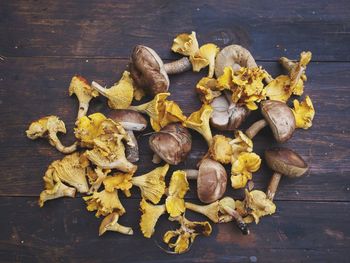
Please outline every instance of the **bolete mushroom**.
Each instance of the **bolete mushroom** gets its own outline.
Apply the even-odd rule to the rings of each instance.
[[[152,150],[163,160],[168,163],[172,165],[176,165],[185,160],[192,147],[192,142],[191,135],[188,130],[184,126],[179,123],[171,123],[159,131],[151,135],[149,139],[149,145]]]
[[[215,128],[222,131],[232,131],[238,128],[243,122],[249,114],[251,112],[243,105],[238,105],[232,102],[231,95],[229,91],[222,91],[225,93],[218,97],[213,99],[211,105],[213,109],[213,112],[210,118],[210,124]]]
[[[138,161],[139,159],[139,153],[138,144],[135,136],[133,132],[134,131],[140,131],[144,130],[147,126],[147,121],[143,116],[143,115],[135,111],[131,110],[115,110],[117,111],[113,111],[110,115],[110,118],[115,121],[120,123],[129,135],[131,139],[134,144],[133,146],[127,144],[126,147],[126,156],[127,160],[133,163]]]
[[[274,172],[269,184],[267,192],[267,196],[271,201],[273,200],[281,178],[283,174],[284,175],[290,178],[296,178],[302,176],[308,169],[307,163],[303,160],[301,156],[295,152],[287,148],[272,148],[265,151],[265,159],[268,165]]]
[[[187,179],[197,179],[197,193],[200,200],[204,203],[211,203],[221,198],[224,194],[226,190],[227,180],[227,174],[225,169],[220,163],[210,159],[206,158],[201,161],[198,170],[193,169],[189,169],[185,170]]]
[[[277,142],[281,143],[285,142],[292,137],[296,125],[294,116],[292,111],[285,103],[278,101],[271,100],[261,101],[261,112],[264,118],[252,124],[245,132],[247,136],[251,139],[263,128],[268,125],[269,125]]]
[[[135,82],[137,86],[145,90],[149,95],[154,96],[159,93],[163,93],[167,91],[169,87],[169,81],[168,74],[174,74],[183,72],[191,69],[191,64],[188,58],[184,57],[179,60],[170,63],[164,64],[158,54],[152,49],[148,47],[141,45],[137,45],[133,50],[131,57],[130,70],[131,76]]]
[[[217,77],[221,76],[224,72],[224,68],[230,66],[231,66],[234,71],[241,69],[239,68],[241,67],[245,67],[250,68],[257,67],[257,65],[253,57],[249,51],[243,47],[239,45],[229,45],[224,48],[218,53],[216,57],[215,68],[215,73],[216,77]]]

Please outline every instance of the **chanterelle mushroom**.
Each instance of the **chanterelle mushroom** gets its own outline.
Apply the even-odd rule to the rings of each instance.
[[[155,226],[158,220],[161,215],[165,214],[166,210],[166,208],[164,204],[160,205],[153,205],[149,203],[144,199],[142,199],[140,203],[140,209],[142,213],[140,224],[141,232],[143,233],[144,237],[149,238],[153,235]]]
[[[148,47],[141,45],[137,45],[134,49],[131,56],[130,70],[131,76],[135,82],[137,86],[144,89],[149,95],[154,96],[159,93],[163,93],[168,91],[169,85],[169,81],[168,74],[174,74],[183,72],[188,70],[191,68],[191,64],[188,59],[185,57],[177,61],[167,64],[163,64],[163,62],[157,53],[152,49]]]
[[[302,176],[308,170],[308,166],[306,162],[302,158],[302,157],[295,152],[289,149],[285,148],[273,148],[265,151],[265,158],[268,165],[274,172],[269,184],[267,192],[267,197],[271,200],[273,200],[281,178],[283,174],[284,175],[291,178],[296,178]]]
[[[115,110],[117,111],[113,111],[110,115],[110,118],[115,121],[120,123],[129,135],[134,144],[133,146],[127,145],[126,146],[126,156],[127,160],[133,163],[138,161],[139,159],[139,155],[138,144],[135,136],[133,132],[134,131],[140,131],[144,130],[147,126],[147,120],[139,113],[135,111],[131,110]]]
[[[189,185],[186,176],[186,172],[181,170],[178,170],[173,172],[167,191],[167,196],[165,204],[166,204],[166,209],[168,213],[169,213],[171,217],[175,217],[179,216],[183,213],[185,212],[185,204],[184,197],[187,192],[189,189]]]
[[[189,247],[194,241],[197,236],[201,234],[205,236],[209,236],[211,234],[212,230],[210,223],[207,221],[201,222],[191,221],[187,220],[184,216],[180,216],[175,218],[169,218],[169,220],[178,221],[181,225],[179,229],[173,231],[173,230],[168,231],[164,234],[163,239],[164,242],[169,245],[170,248],[174,248],[174,252],[179,254],[184,253],[188,251]],[[170,242],[176,237],[177,237],[176,241],[173,243]]]
[[[71,97],[74,93],[78,99],[79,103],[79,108],[77,118],[77,120],[82,117],[86,115],[87,112],[89,107],[89,103],[91,99],[98,96],[98,92],[92,89],[90,85],[88,83],[86,79],[80,76],[74,76],[71,81],[69,88],[69,94]]]
[[[285,103],[278,101],[269,100],[261,102],[261,111],[264,119],[258,121],[252,124],[246,131],[246,135],[251,139],[263,128],[268,125],[269,125],[277,142],[281,143],[285,142],[292,137],[296,125],[294,116],[292,111]]]
[[[105,232],[110,231],[118,232],[127,235],[133,235],[133,231],[131,227],[126,227],[118,223],[119,218],[119,214],[114,212],[105,217],[101,223],[99,229],[99,236],[103,235]]]
[[[253,57],[250,52],[246,49],[239,45],[229,45],[231,46],[227,46],[221,50],[218,54],[216,58],[215,67],[215,73],[216,77],[217,77],[221,76],[224,72],[224,68],[227,67],[232,67],[234,71],[239,70],[241,66],[242,67],[245,67],[250,68],[257,67],[257,65]]]
[[[56,116],[51,115],[51,116],[44,117],[32,123],[31,124],[26,132],[27,137],[33,140],[39,138],[47,138],[50,144],[55,147],[59,151],[66,154],[74,152],[77,148],[77,141],[70,146],[63,146],[56,134],[60,132],[66,134],[66,128],[64,122]]]
[[[130,106],[133,99],[134,88],[133,85],[133,81],[128,71],[124,71],[121,79],[110,88],[108,89],[103,87],[99,84],[97,82],[93,81],[91,87],[97,92],[101,94],[105,97],[108,98],[108,106],[113,109],[125,109],[129,107]]]
[[[192,141],[191,136],[188,130],[184,126],[179,123],[173,123],[166,126],[158,132],[151,135],[149,139],[149,145],[152,150],[163,160],[168,163],[172,165],[176,165],[185,160],[192,147]]]
[[[215,223],[226,223],[234,220],[236,224],[243,234],[247,235],[249,232],[248,228],[240,214],[235,210],[235,200],[230,197],[225,197],[220,200],[218,200],[210,204],[206,205],[199,205],[188,202],[185,202],[185,208],[204,215]]]
[[[215,201],[221,198],[226,191],[227,179],[227,174],[225,169],[220,163],[207,158],[202,160],[199,166],[199,170],[194,170],[186,169],[185,171],[188,179],[197,179],[197,193],[200,200],[204,203],[210,203]]]

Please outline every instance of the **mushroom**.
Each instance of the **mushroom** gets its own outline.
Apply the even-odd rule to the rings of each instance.
[[[89,107],[89,103],[91,99],[98,96],[98,92],[92,89],[90,85],[88,83],[86,79],[80,76],[74,76],[71,81],[69,88],[69,94],[71,97],[74,93],[78,99],[79,103],[79,108],[77,118],[76,117],[77,120],[82,117],[86,115],[87,112]]]
[[[149,145],[152,150],[163,160],[168,163],[172,165],[176,165],[183,161],[187,156],[191,149],[192,141],[191,136],[188,130],[184,126],[179,123],[171,123],[159,131],[151,135],[149,139]]]
[[[129,135],[131,139],[134,144],[133,146],[127,144],[126,147],[126,156],[127,160],[133,163],[138,161],[139,159],[139,153],[138,144],[135,136],[133,132],[134,131],[143,131],[147,126],[147,120],[139,113],[135,111],[131,110],[116,110],[118,111],[114,111],[110,114],[110,118],[115,121],[120,123]]]
[[[155,230],[155,226],[160,216],[166,213],[166,209],[165,204],[159,205],[153,205],[148,202],[144,199],[142,199],[140,203],[140,209],[142,213],[142,214],[139,225],[140,225],[141,231],[146,238],[150,238],[153,234]]]
[[[106,216],[111,213],[114,212],[118,213],[119,215],[123,215],[126,211],[119,199],[117,190],[110,192],[104,190],[100,192],[94,192],[91,196],[87,196],[83,197],[87,205],[87,210],[89,211],[93,211],[97,210],[96,214],[95,215],[96,217],[100,217],[101,215]]]
[[[206,158],[201,161],[198,170],[190,169],[185,170],[187,179],[197,179],[197,193],[200,200],[204,203],[211,203],[221,198],[225,192],[227,183],[227,174],[225,169],[220,163],[210,159]]]
[[[189,184],[187,180],[186,173],[185,171],[181,170],[176,170],[178,171],[174,171],[171,177],[169,185],[166,192],[167,192],[167,197],[165,201],[166,209],[170,216],[174,218],[175,217],[179,216],[185,212],[185,203],[184,198],[186,194],[189,189]]]
[[[235,200],[230,197],[225,197],[220,200],[218,200],[210,204],[206,205],[199,205],[188,202],[185,202],[185,207],[190,210],[201,214],[207,217],[215,223],[226,223],[234,220],[237,226],[244,235],[250,234],[248,228],[242,217],[235,209]]]
[[[269,100],[261,102],[261,111],[264,119],[258,121],[252,124],[246,131],[246,135],[251,139],[263,128],[268,125],[269,125],[277,142],[281,143],[285,142],[292,137],[294,131],[296,126],[294,116],[292,110],[284,103],[279,101]]]
[[[160,200],[163,195],[164,195],[166,186],[165,183],[165,177],[169,168],[169,164],[166,164],[163,166],[158,167],[147,173],[140,176],[132,177],[132,184],[140,188],[142,198],[143,198],[150,201],[154,204],[158,204]]]
[[[108,99],[108,106],[112,109],[125,109],[130,106],[133,99],[134,90],[132,78],[130,76],[130,72],[124,71],[121,79],[110,88],[109,89],[102,87],[98,82],[92,81],[91,87],[96,91]]]
[[[239,70],[240,67],[245,67],[250,68],[257,67],[257,65],[253,57],[249,51],[243,47],[239,45],[229,45],[231,46],[227,46],[220,51],[216,57],[215,68],[215,73],[216,77],[217,77],[221,76],[224,72],[224,68],[230,66],[232,67],[234,71]]]
[[[64,122],[56,116],[51,115],[51,116],[44,117],[32,123],[31,124],[26,132],[27,137],[33,140],[40,138],[47,138],[50,144],[56,148],[60,152],[67,154],[74,152],[77,148],[77,142],[76,142],[69,146],[63,146],[56,134],[60,132],[66,134],[66,128]]]
[[[211,104],[212,108],[213,108],[213,112],[210,119],[210,124],[215,128],[222,131],[232,131],[238,128],[243,122],[249,114],[251,112],[243,105],[238,105],[232,102],[230,92],[225,90],[221,96],[214,98]]]
[[[209,146],[211,145],[212,141],[212,133],[210,127],[209,120],[211,115],[213,111],[212,107],[209,105],[203,104],[201,108],[198,111],[192,112],[190,116],[184,122],[186,127],[195,130],[202,135],[207,142]]]
[[[106,231],[112,231],[121,233],[127,235],[133,235],[133,231],[132,228],[123,226],[118,223],[119,218],[119,214],[114,212],[105,217],[101,223],[99,229],[99,236],[103,235]]]
[[[167,91],[169,87],[169,81],[168,74],[175,74],[183,72],[191,69],[191,64],[188,58],[184,57],[179,60],[170,63],[164,64],[158,54],[152,49],[148,47],[141,45],[137,45],[133,50],[131,57],[130,70],[131,76],[135,82],[137,86],[145,90],[149,95],[154,96],[159,93],[163,93]]]
[[[295,152],[287,148],[279,148],[275,147],[277,148],[272,148],[265,151],[265,159],[268,165],[274,172],[274,173],[271,179],[268,187],[267,194],[268,199],[273,200],[281,178],[283,174],[284,175],[290,178],[296,178],[302,176],[308,170],[308,166],[306,162],[302,158],[302,157]]]

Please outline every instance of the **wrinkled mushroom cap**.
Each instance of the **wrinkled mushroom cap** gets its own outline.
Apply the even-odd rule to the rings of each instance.
[[[281,143],[285,142],[292,137],[296,125],[295,120],[293,113],[289,107],[284,103],[279,101],[269,100],[261,102],[261,110],[262,114],[269,125],[272,131],[277,142]]]
[[[308,169],[307,163],[303,160],[301,156],[295,152],[287,148],[272,148],[265,151],[265,158],[268,165],[272,170],[286,176],[291,177],[299,177],[303,175]]]
[[[214,161],[210,159],[205,159],[201,161],[199,169],[197,181],[197,190],[199,199],[204,203],[211,203],[221,198],[224,194],[226,190],[227,180],[227,176],[225,168],[218,162]]]
[[[169,86],[169,79],[167,74],[164,68],[163,62],[154,50],[148,47],[140,45],[137,45],[134,49],[131,56],[130,73],[137,86],[145,90],[145,92],[152,96],[154,96],[159,93],[163,93],[167,91]]]
[[[221,95],[220,97],[214,98],[211,104],[212,108],[213,108],[213,112],[211,116],[210,121],[211,126],[219,130],[224,131],[232,131],[238,128],[243,122],[249,114],[249,110],[243,105],[230,104],[225,95]]]
[[[143,116],[143,115],[138,112],[131,110],[115,110],[110,114],[110,118],[115,121],[120,123],[123,127],[123,128],[127,130],[140,131],[144,130],[147,126],[147,121]]]
[[[150,148],[163,160],[169,164],[176,165],[181,162],[184,161],[191,149],[192,145],[192,141],[191,136],[188,130],[183,126],[179,123],[172,123],[163,128],[160,132],[155,133],[150,136],[149,141]]]
[[[229,45],[221,50],[218,54],[216,58],[215,67],[215,73],[216,77],[217,77],[221,76],[224,72],[224,68],[231,66],[234,71],[239,70],[240,67],[245,67],[250,68],[257,67],[257,65],[253,57],[250,52],[246,49],[239,45]]]

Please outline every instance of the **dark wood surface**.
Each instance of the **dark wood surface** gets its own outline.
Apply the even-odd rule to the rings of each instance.
[[[0,163],[1,176],[0,191],[0,262],[207,262],[347,262],[350,255],[349,203],[350,199],[350,123],[349,119],[350,47],[350,3],[346,1],[203,1],[72,1],[2,1],[0,3],[0,54],[4,59],[0,60]],[[234,43],[242,44],[251,50],[258,62],[275,76],[283,72],[276,61],[281,55],[296,58],[302,50],[312,50],[314,57],[307,71],[306,94],[312,98],[317,113],[311,130],[298,130],[286,145],[300,153],[309,162],[310,170],[306,176],[295,181],[283,179],[276,197],[277,213],[271,217],[264,218],[259,225],[251,225],[251,236],[242,237],[231,224],[213,225],[213,234],[208,238],[198,238],[188,254],[176,256],[166,254],[159,249],[155,242],[161,243],[160,234],[173,226],[164,215],[157,227],[157,236],[149,240],[142,237],[138,225],[140,214],[138,210],[139,192],[135,189],[131,198],[127,199],[121,196],[128,212],[120,221],[134,228],[135,235],[131,237],[110,233],[98,238],[97,231],[100,220],[86,210],[81,198],[50,201],[41,210],[37,205],[37,197],[43,187],[42,178],[48,164],[63,156],[42,140],[29,141],[24,132],[31,121],[49,114],[57,114],[66,122],[68,134],[62,137],[67,144],[73,141],[72,131],[77,107],[77,99],[68,97],[68,83],[74,74],[83,74],[89,81],[96,80],[106,84],[116,82],[127,65],[130,51],[134,45],[140,43],[151,46],[167,61],[179,57],[170,52],[171,42],[177,33],[196,31],[200,43],[214,42],[221,47]],[[178,102],[187,115],[201,106],[193,89],[198,80],[206,73],[188,73],[170,77],[172,98]],[[204,140],[193,132],[193,149],[187,162],[171,169],[192,168],[206,151]],[[137,174],[141,174],[153,168],[151,151],[147,146],[148,137],[140,136],[141,158]],[[269,130],[265,129],[254,140],[255,151],[261,155],[266,147],[276,145]],[[255,188],[264,190],[272,172],[264,164],[254,176]],[[104,98],[98,98],[92,102],[90,112],[109,112]],[[192,182],[187,198],[197,202],[195,186]],[[228,188],[227,195],[242,199],[242,192]],[[243,127],[247,126],[260,117],[258,113],[253,113]],[[200,215],[188,214],[191,219],[201,219]]]

